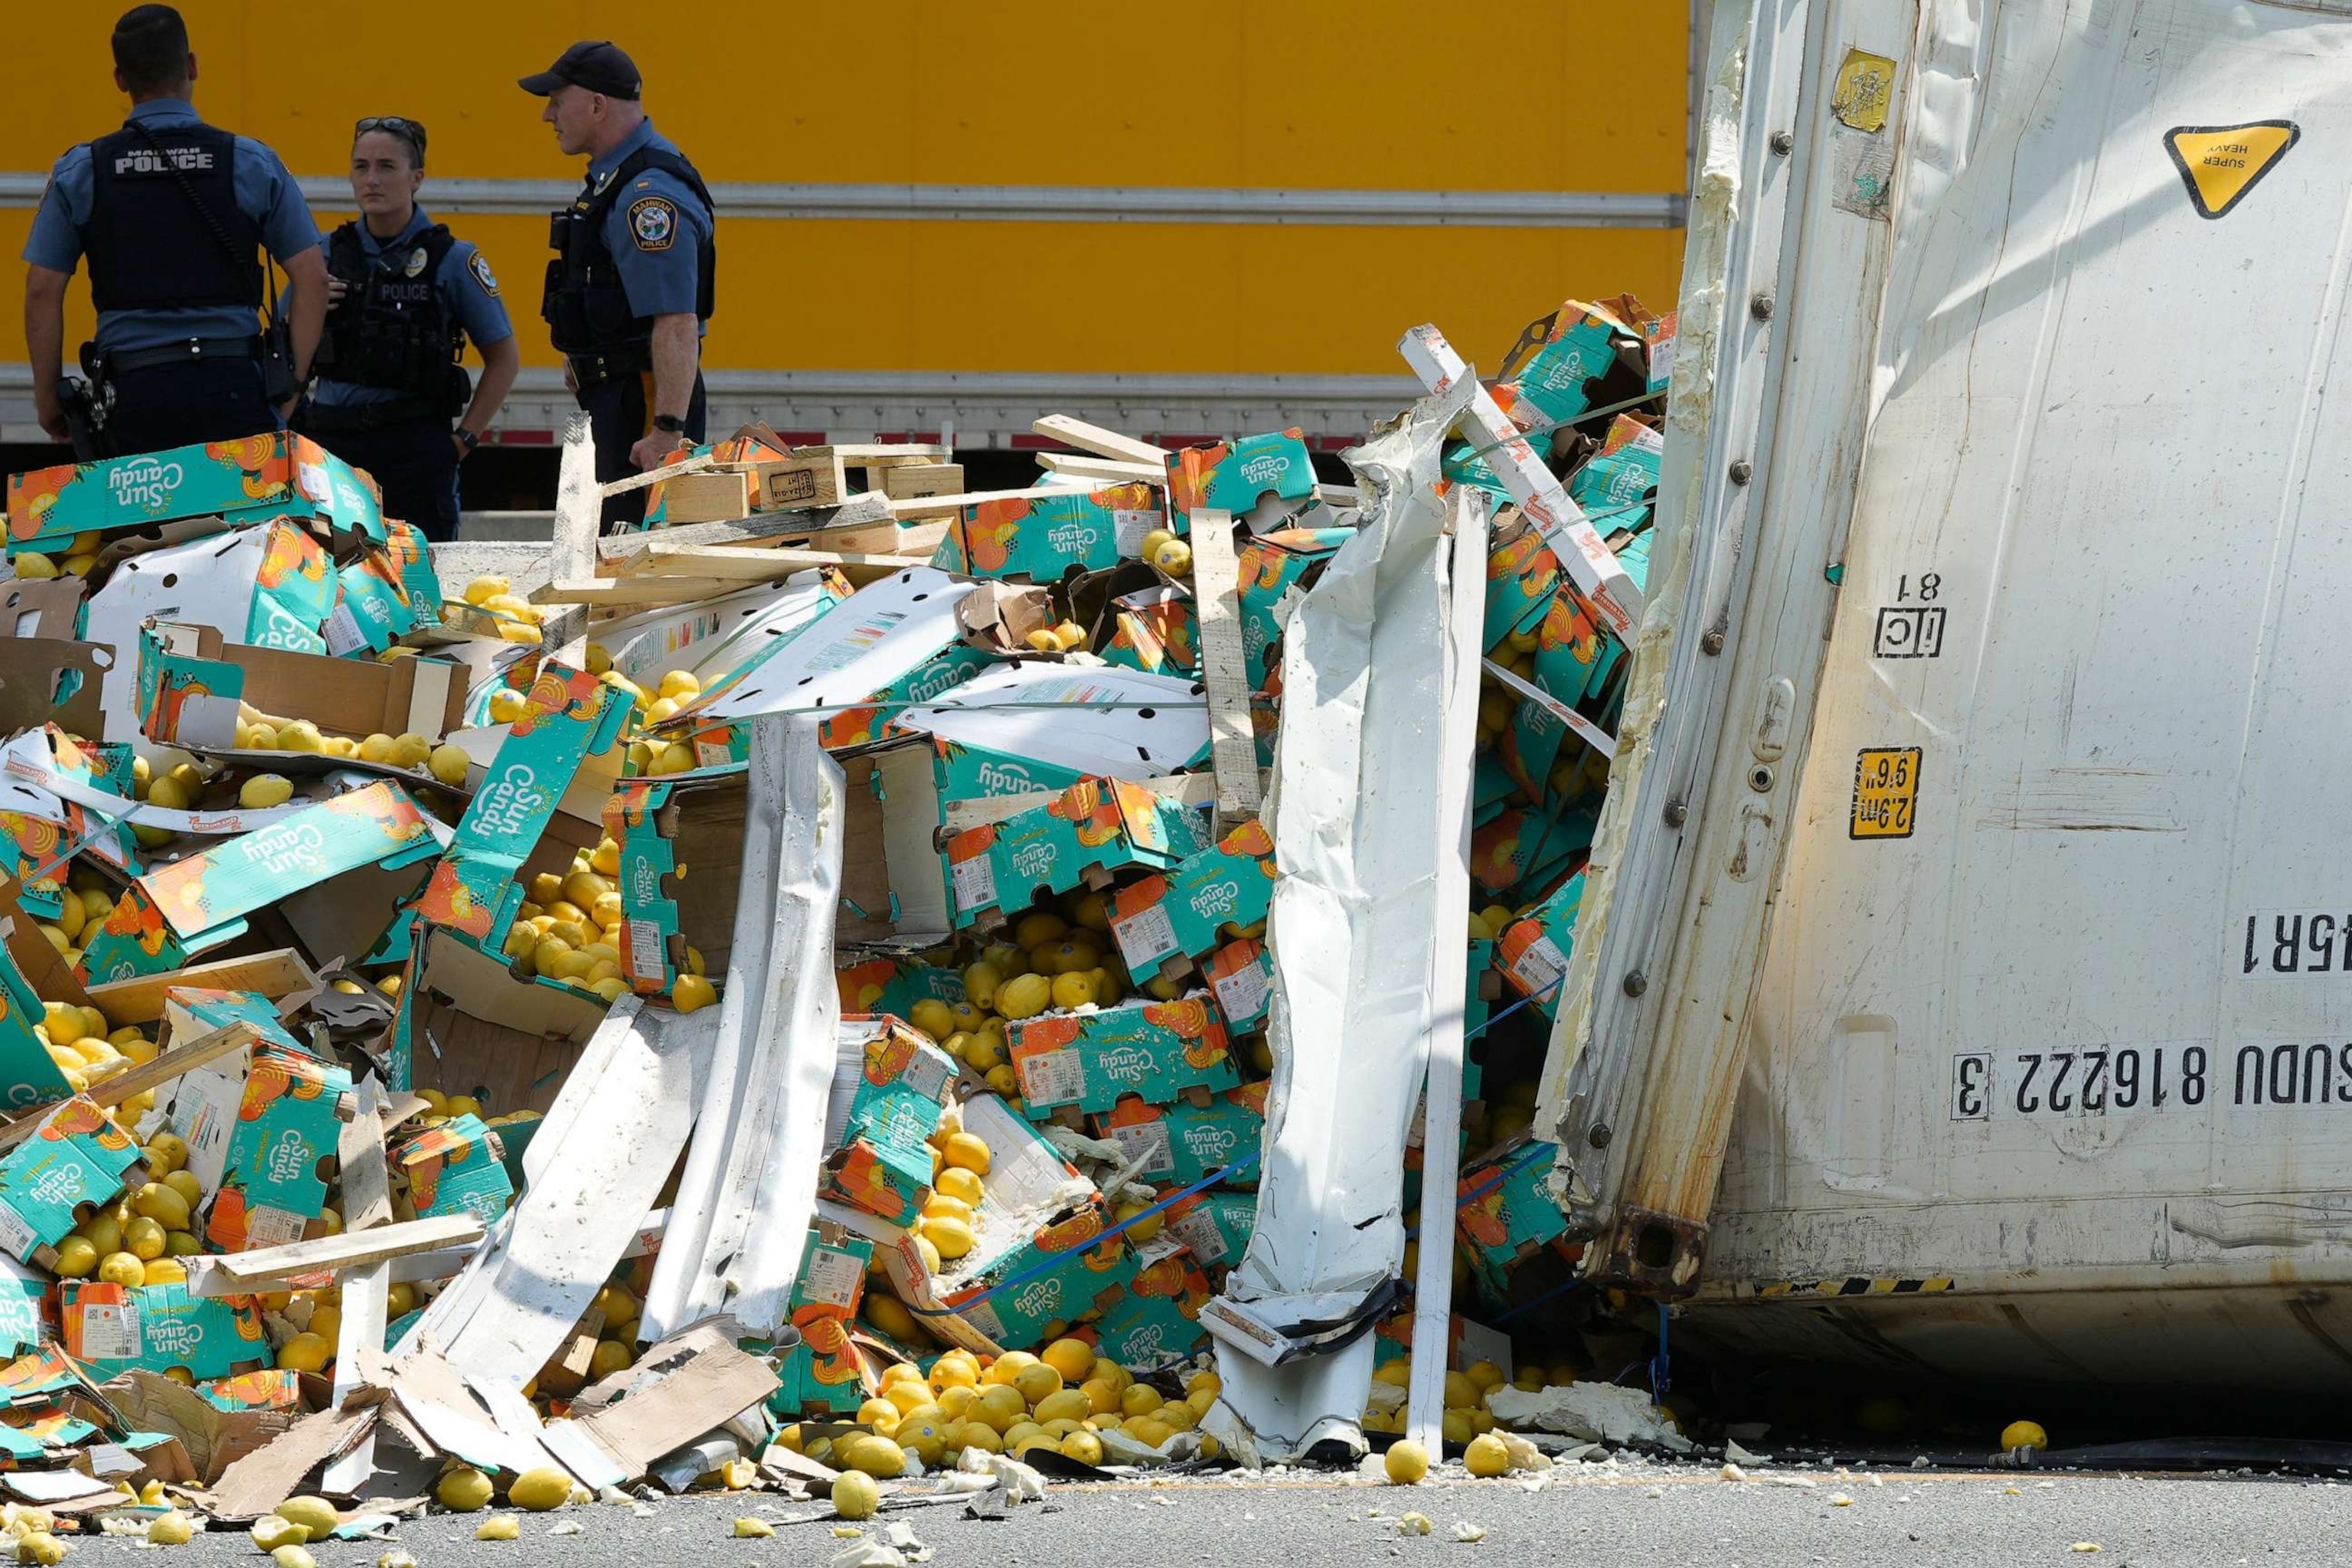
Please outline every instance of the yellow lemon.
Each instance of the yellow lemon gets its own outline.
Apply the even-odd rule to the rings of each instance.
[[[1097,1001],[1095,983],[1090,973],[1079,972],[1066,972],[1055,975],[1050,986],[1053,1004],[1056,1009],[1070,1010],[1092,1005]]]
[[[144,1284],[145,1262],[130,1251],[115,1251],[104,1257],[98,1266],[98,1278],[106,1282],[134,1289]]]
[[[838,1475],[831,1487],[831,1499],[837,1514],[845,1520],[860,1521],[871,1519],[878,1507],[879,1496],[878,1487],[874,1478],[854,1468]]]
[[[238,795],[239,805],[249,809],[264,809],[283,805],[290,799],[293,792],[290,780],[272,773],[250,776],[241,784]]]
[[[484,605],[490,598],[512,594],[511,582],[504,575],[488,574],[476,577],[467,583],[462,593],[466,603],[478,606]]]
[[[1052,979],[1045,975],[1032,973],[1013,977],[1003,984],[995,994],[996,1010],[1008,1019],[1021,1020],[1034,1016],[1045,1011],[1053,999]]]
[[[1148,1415],[1157,1410],[1164,1402],[1163,1396],[1155,1389],[1147,1384],[1139,1384],[1127,1388],[1120,1396],[1120,1414],[1129,1419]]]
[[[321,1371],[334,1358],[335,1347],[331,1342],[316,1333],[304,1332],[294,1335],[278,1352],[277,1364],[281,1369],[315,1373]]]
[[[2028,1447],[2040,1450],[2048,1448],[2049,1440],[2045,1430],[2038,1424],[2029,1420],[2019,1420],[2005,1426],[2000,1436],[2000,1443],[2004,1452]]]
[[[991,1168],[992,1152],[987,1142],[977,1134],[960,1131],[950,1135],[946,1141],[942,1152],[947,1166],[969,1171],[979,1176],[985,1176]]]
[[[62,1279],[85,1279],[89,1277],[99,1266],[100,1255],[96,1247],[84,1237],[69,1236],[59,1242],[56,1247],[57,1260],[54,1271]]]
[[[470,764],[467,752],[456,744],[445,743],[433,750],[425,760],[428,770],[435,778],[446,784],[457,785],[465,783]]]
[[[1052,1365],[1041,1360],[1022,1368],[1013,1378],[1013,1386],[1031,1406],[1034,1406],[1046,1398],[1062,1391],[1064,1382],[1061,1373]]]
[[[166,1229],[188,1229],[192,1205],[177,1185],[167,1181],[145,1183],[131,1200],[137,1213],[159,1222]],[[201,1186],[191,1174],[181,1172],[170,1173],[184,1176],[189,1184],[196,1184],[201,1197]]]
[[[1081,1383],[1092,1373],[1096,1358],[1093,1347],[1084,1341],[1073,1338],[1054,1340],[1041,1354],[1040,1360],[1055,1370],[1066,1384],[1075,1384]]]
[[[509,1488],[509,1501],[515,1506],[532,1511],[547,1511],[562,1506],[571,1497],[572,1482],[570,1474],[557,1467],[542,1466],[523,1471]]]
[[[1384,1457],[1383,1468],[1390,1482],[1400,1485],[1415,1485],[1427,1476],[1430,1466],[1428,1454],[1422,1445],[1405,1438],[1391,1445]]]
[[[716,1003],[718,998],[715,989],[708,980],[698,974],[683,974],[678,977],[672,989],[671,997],[673,1006],[680,1014],[691,1013]]]
[[[934,1218],[926,1217],[919,1222],[920,1234],[935,1247],[943,1260],[951,1261],[968,1256],[977,1243],[969,1223],[950,1217]]]
[[[523,716],[530,705],[524,694],[507,689],[500,689],[492,693],[488,706],[488,718],[493,724],[509,724]]]

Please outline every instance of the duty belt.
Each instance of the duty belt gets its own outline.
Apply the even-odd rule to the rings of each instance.
[[[630,344],[595,353],[567,355],[576,384],[583,390],[611,381],[643,374],[652,369],[652,357],[648,345]]]
[[[166,344],[125,351],[109,351],[103,356],[109,372],[117,374],[161,366],[197,363],[208,359],[235,359],[256,360],[261,357],[264,344],[258,335],[241,337],[217,338],[193,338]]]
[[[427,420],[446,429],[451,421],[425,399],[403,396],[389,402],[349,405],[324,405],[312,401],[306,404],[297,421],[299,427],[309,433],[346,433],[373,430]]]

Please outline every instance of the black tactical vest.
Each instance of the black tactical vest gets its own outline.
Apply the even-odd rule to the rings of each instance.
[[[666,171],[682,181],[712,216],[714,235],[698,248],[696,315],[707,321],[715,310],[715,205],[694,166],[680,155],[647,147],[630,154],[600,190],[584,192],[571,206],[551,216],[551,243],[558,253],[547,268],[542,310],[555,349],[568,355],[596,354],[649,344],[653,329],[652,318],[634,315],[603,231],[606,218],[638,174],[649,168]]]
[[[442,406],[449,399],[453,384],[452,369],[462,352],[463,328],[438,285],[439,271],[455,241],[446,226],[436,224],[372,258],[363,250],[357,221],[341,225],[330,236],[326,254],[329,271],[348,285],[342,302],[328,313],[319,374],[339,382],[402,392]]]
[[[89,259],[93,303],[100,310],[233,306],[258,310],[263,293],[259,225],[238,209],[234,196],[235,135],[199,122],[168,127],[128,127],[92,142],[93,209],[80,238]]]

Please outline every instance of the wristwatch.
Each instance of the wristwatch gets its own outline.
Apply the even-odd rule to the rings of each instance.
[[[477,447],[480,438],[478,433],[467,427],[459,426],[455,431],[456,437],[467,453],[473,452]]]
[[[674,434],[683,434],[687,426],[683,417],[656,413],[652,421],[655,430]]]

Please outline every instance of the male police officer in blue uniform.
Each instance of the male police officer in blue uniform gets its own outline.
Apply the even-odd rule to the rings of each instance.
[[[356,122],[350,176],[359,218],[335,229],[326,244],[331,306],[310,397],[296,416],[297,426],[380,483],[386,515],[413,523],[433,542],[454,541],[458,516],[457,468],[499,409],[520,368],[519,352],[495,276],[478,249],[433,222],[415,199],[423,176],[426,134],[421,123],[398,116],[370,116]],[[468,337],[485,363],[479,388],[473,387],[457,360]]]
[[[57,439],[69,435],[59,395],[65,289],[79,259],[87,253],[98,320],[95,359],[114,396],[106,441],[114,453],[131,453],[253,435],[278,427],[318,343],[326,304],[326,268],[314,223],[292,176],[267,145],[204,124],[188,100],[198,68],[181,15],[168,5],[141,5],[122,16],[111,36],[116,83],[133,101],[123,129],[68,151],[55,165],[26,243],[26,319],[38,423]],[[283,265],[299,296],[290,315],[290,363],[276,365],[281,384],[267,388],[259,318],[267,268],[257,253],[263,247]]]
[[[662,464],[682,446],[704,438],[705,395],[698,364],[700,334],[715,306],[715,206],[699,175],[673,144],[657,134],[643,111],[638,70],[623,50],[601,40],[572,45],[547,71],[520,79],[523,89],[549,100],[541,119],[553,126],[561,151],[591,159],[583,193],[571,206],[554,215],[542,311],[581,406],[592,416],[598,480],[606,483]],[[639,490],[606,501],[605,521],[635,523],[643,518],[646,492]]]

